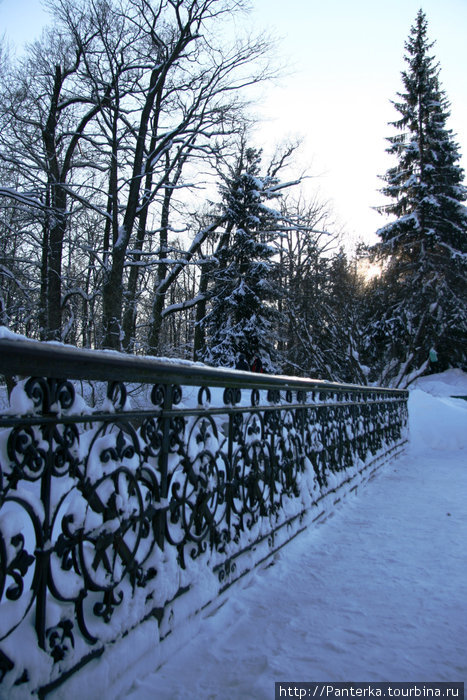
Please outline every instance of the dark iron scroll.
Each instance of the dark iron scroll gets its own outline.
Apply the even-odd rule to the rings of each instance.
[[[175,623],[173,602],[198,585],[202,571],[204,605],[301,531],[327,496],[399,452],[406,441],[407,392],[212,369],[188,363],[166,362],[24,341],[0,340],[0,372],[21,377],[0,420],[0,690],[18,685],[44,692],[150,616],[158,620],[161,639]],[[35,662],[28,659],[27,650],[33,642],[37,648]]]

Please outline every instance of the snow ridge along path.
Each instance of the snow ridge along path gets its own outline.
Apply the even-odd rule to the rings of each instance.
[[[132,645],[141,643],[141,662],[135,664],[133,678],[117,678],[117,668],[97,664],[94,672],[108,677],[108,699],[125,700],[273,700],[275,681],[381,681],[404,682],[465,681],[467,676],[467,401],[449,398],[443,394],[467,395],[467,375],[453,371],[429,379],[428,394],[421,381],[409,398],[411,441],[406,455],[382,468],[373,480],[351,498],[323,525],[311,528],[276,555],[274,565],[253,573],[242,588],[234,588],[223,606],[208,617],[189,626],[183,639],[173,639],[173,656],[156,672],[155,654],[149,654],[143,633],[133,638]]]

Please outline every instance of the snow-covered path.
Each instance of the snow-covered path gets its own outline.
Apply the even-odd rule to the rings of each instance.
[[[407,454],[391,464],[323,525],[310,530],[288,546],[270,567],[255,573],[244,588],[234,590],[226,603],[215,613],[192,628],[193,639],[154,674],[148,665],[143,678],[140,670],[129,692],[115,686],[109,696],[129,700],[154,700],[273,699],[275,681],[465,681],[467,671],[467,401],[437,398],[420,391],[413,391],[410,401],[412,443]]]

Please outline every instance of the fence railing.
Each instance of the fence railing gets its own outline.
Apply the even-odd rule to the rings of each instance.
[[[363,475],[399,452],[406,440],[407,392],[208,368],[191,363],[157,360],[4,338],[0,342],[0,374],[19,378],[0,420],[0,690],[20,686],[44,696],[69,675],[143,621],[156,619],[161,640],[186,618],[187,605],[177,607],[177,601],[189,599],[192,612],[201,609],[254,566],[272,554],[322,513],[323,502],[340,488],[354,489]]]

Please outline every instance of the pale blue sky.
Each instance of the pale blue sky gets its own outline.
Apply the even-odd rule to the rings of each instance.
[[[254,31],[267,30],[280,37],[278,48],[279,61],[288,67],[289,75],[270,87],[259,110],[265,121],[256,135],[259,144],[268,150],[272,143],[288,136],[300,135],[304,139],[300,166],[307,167],[313,176],[305,186],[311,193],[318,188],[323,198],[331,200],[337,217],[352,235],[368,238],[385,220],[370,208],[384,201],[378,191],[381,183],[377,176],[384,173],[390,163],[385,152],[385,137],[395,133],[387,123],[397,115],[389,102],[401,87],[400,73],[404,68],[404,43],[421,6],[427,15],[430,39],[436,41],[433,51],[441,65],[441,81],[451,103],[450,127],[455,133],[463,155],[462,166],[467,168],[467,0],[275,0],[252,0],[253,13],[245,20],[238,20],[238,31],[242,25]],[[8,40],[19,47],[38,36],[45,17],[39,0],[0,0],[0,33],[5,33]]]

